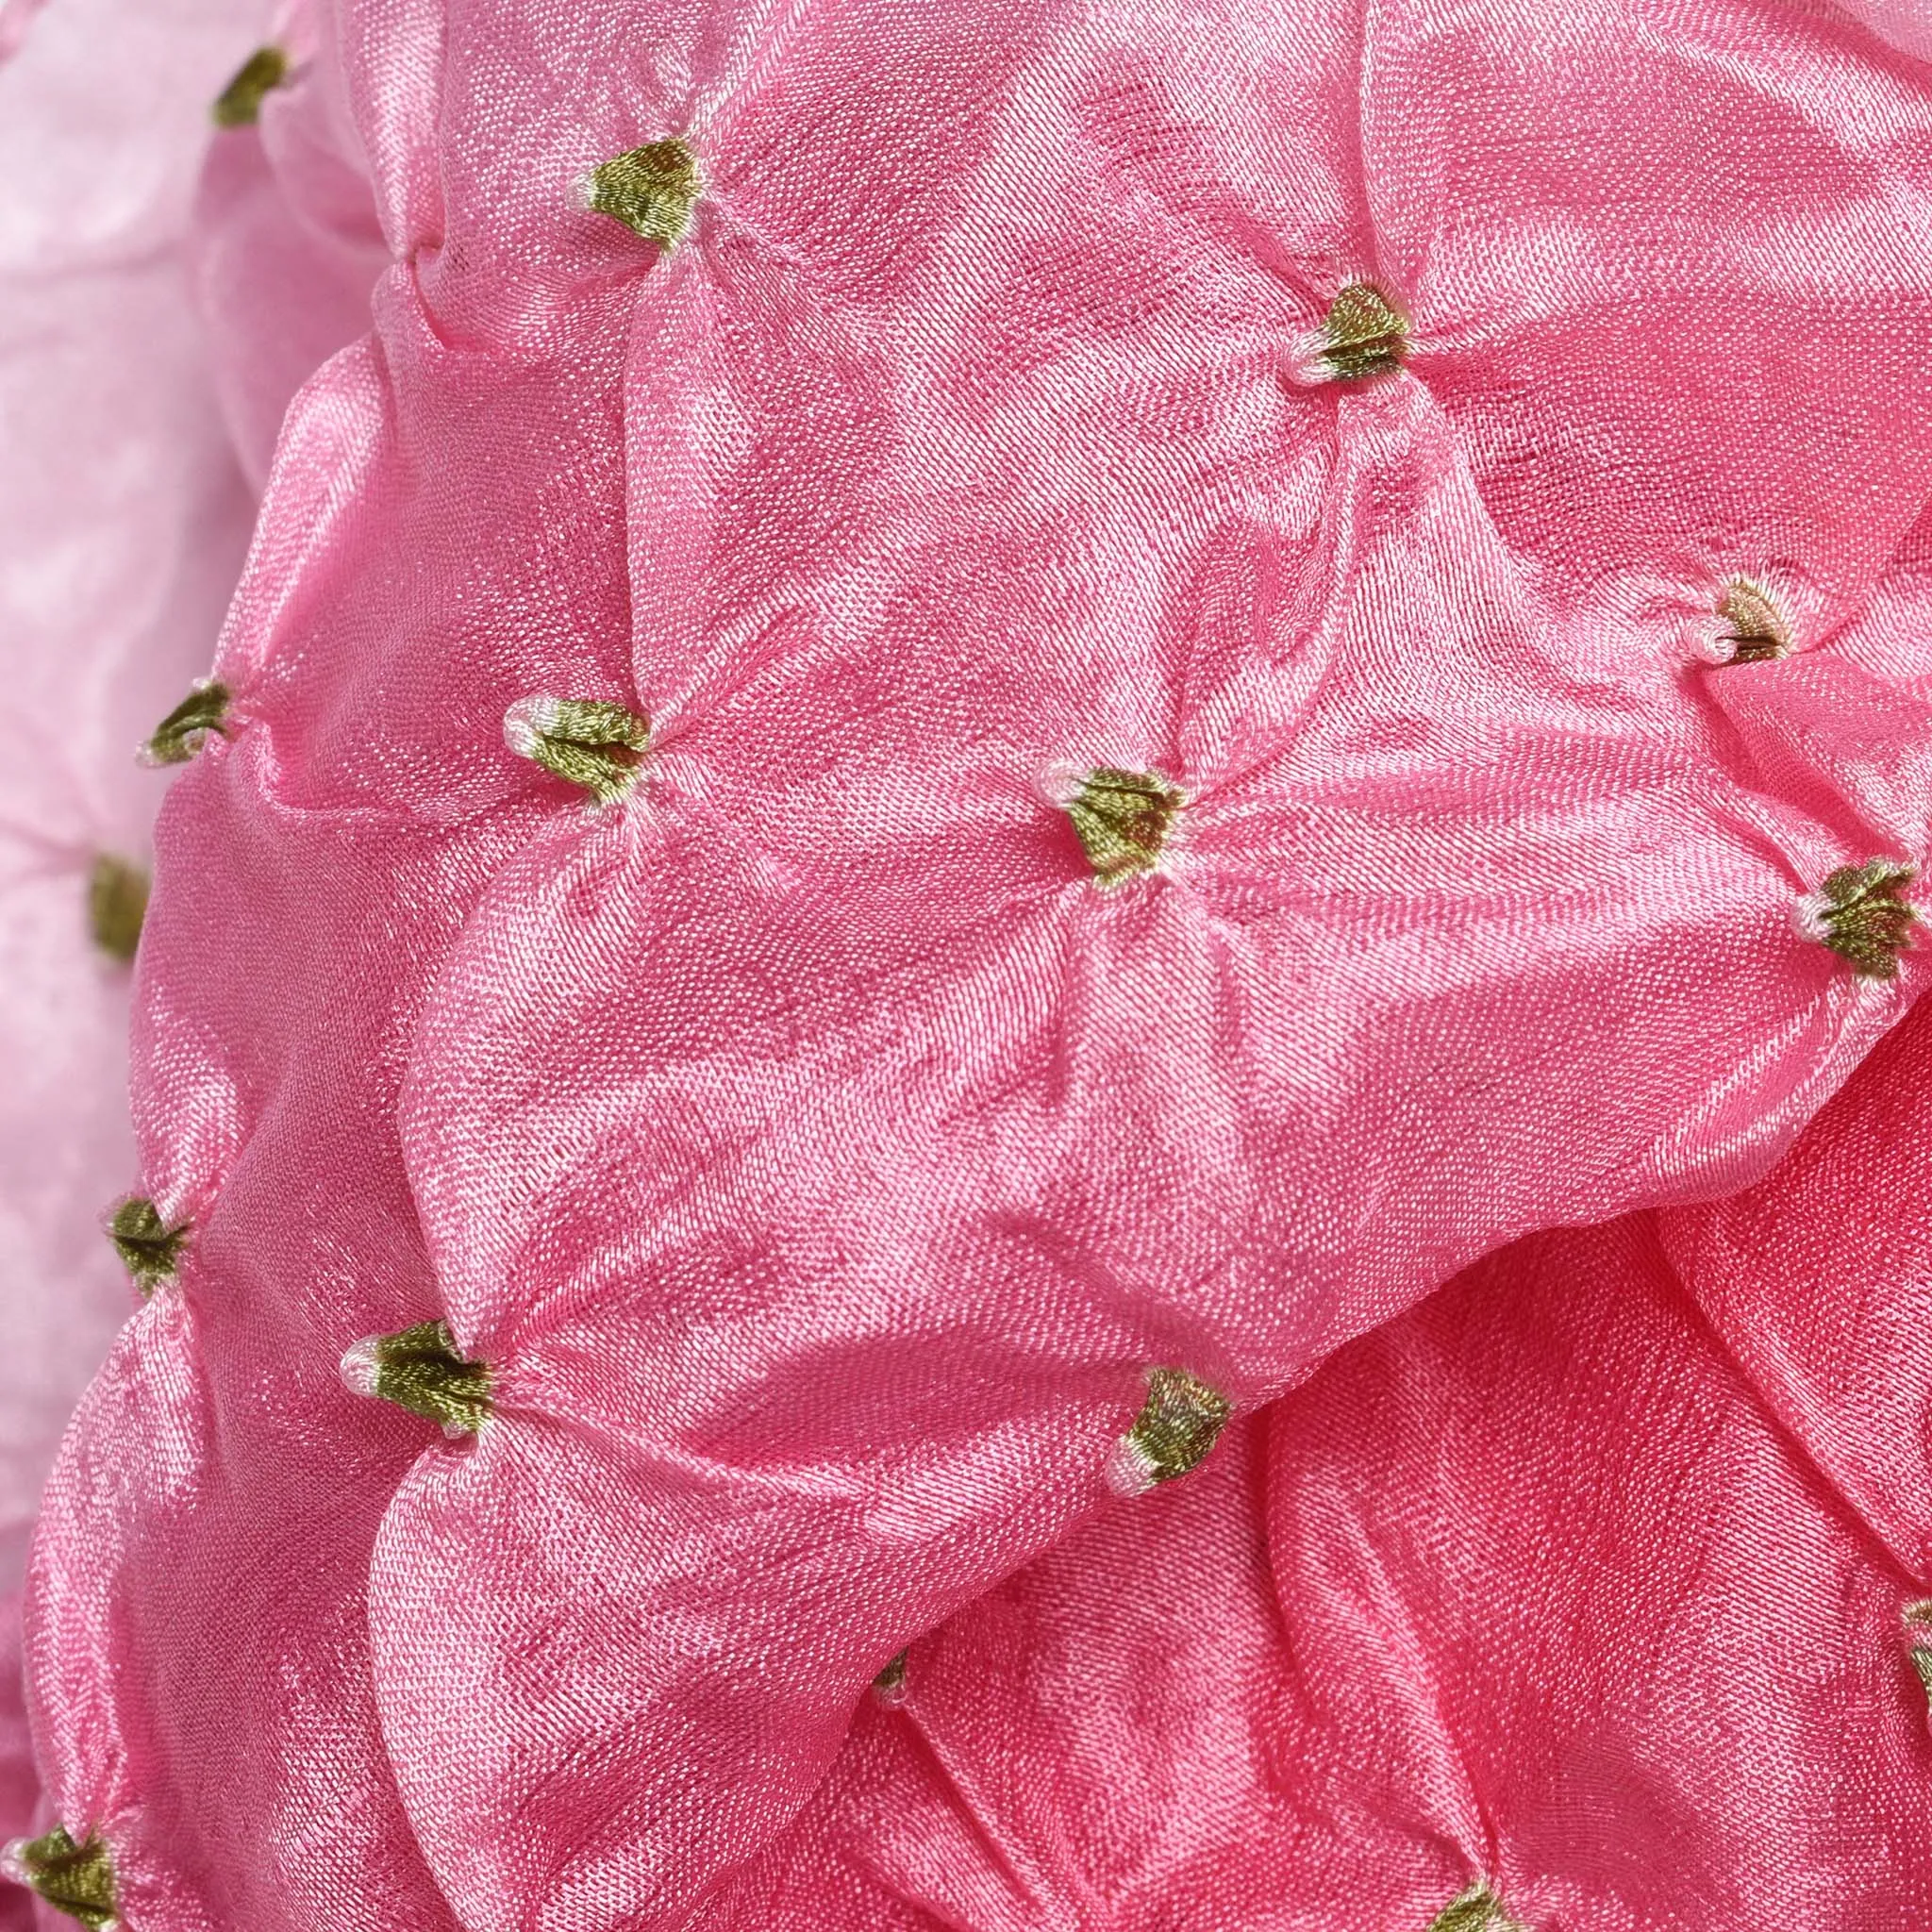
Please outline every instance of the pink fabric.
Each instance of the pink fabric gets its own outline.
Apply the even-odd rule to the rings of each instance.
[[[1932,57],[1932,0],[1840,0],[1846,11],[1862,22],[1892,44],[1920,58]]]
[[[33,1759],[23,1677],[21,1607],[16,1593],[0,1600],[0,1828],[11,1837],[29,1827],[34,1818],[41,1789]],[[25,1932],[35,1921],[31,1895],[19,1887],[0,1884],[0,1924],[8,1932]]]
[[[258,124],[227,131],[209,147],[192,232],[192,257],[200,311],[211,339],[211,365],[224,410],[246,473],[258,492],[264,486],[287,406],[298,387],[331,356],[368,331],[370,288],[388,260],[357,135],[349,115],[328,8],[303,4],[290,11],[277,35],[291,60],[291,78],[263,100]]]
[[[0,78],[0,168],[16,186],[0,210],[0,403],[8,434],[0,486],[0,616],[8,693],[0,749],[0,935],[6,1085],[1,1115],[0,1274],[12,1343],[0,1357],[0,1587],[17,1573],[36,1494],[66,1412],[128,1307],[127,1283],[98,1226],[101,1208],[135,1178],[125,1091],[126,973],[94,953],[86,927],[86,875],[98,852],[143,861],[161,780],[136,767],[133,751],[194,675],[205,672],[253,514],[213,407],[177,247],[212,93],[250,40],[249,9],[232,3],[127,10],[115,0],[59,0]]]
[[[676,1926],[807,1805],[877,1668],[1091,1516],[1152,1365],[1186,1365],[1257,1409],[1484,1252],[1528,1230],[1711,1196],[1757,1177],[1907,1008],[1927,968],[1868,983],[1797,930],[1796,901],[1842,863],[1927,857],[1931,408],[1917,370],[1932,300],[1924,72],[1824,8],[1674,0],[1334,6],[839,0],[782,14],[735,0],[341,0],[332,45],[388,247],[372,340],[341,352],[296,398],[220,661],[235,714],[170,796],[137,1023],[136,1113],[147,1188],[195,1230],[180,1278],[128,1326],[72,1433],[39,1547],[30,1625],[38,1720],[60,1816],[109,1838],[133,1928]],[[1663,1459],[1642,1508],[1682,1491],[1716,1535],[1752,1482],[1801,1530],[1798,1642],[1838,1642],[1884,1595],[1743,1388],[1687,1344],[1681,1296],[1630,1231],[1546,1239],[1527,1339],[1496,1318],[1523,1436],[1547,1408],[1571,1491],[1484,1492],[1501,1530],[1573,1529],[1566,1556],[1616,1567],[1579,1622],[1632,1647],[1682,1578],[1642,1513],[1585,1519],[1621,1441],[1591,1385],[1651,1395],[1643,1440],[1681,1449],[1684,1390],[1723,1406],[1733,1460]],[[343,1345],[441,1314],[497,1375],[498,1413],[465,1445],[341,1389]],[[635,797],[602,816],[502,747],[504,709],[535,691],[641,705],[656,742]],[[1448,1769],[1334,1867],[1392,1910],[1430,1909],[1477,1862],[1487,1774]],[[1378,1485],[1427,1451],[1474,1363],[1446,1300],[1362,1348]],[[1156,767],[1190,796],[1160,874],[1101,892],[1055,802],[1066,765]],[[577,203],[587,166],[675,132],[708,180],[691,236],[668,257]],[[1413,318],[1408,370],[1346,391],[1323,378],[1319,323],[1337,289],[1374,273]],[[1774,591],[1803,649],[1787,662],[1712,669],[1724,583],[1741,574]],[[1622,1892],[1513,1850],[1534,1905],[1619,1927]],[[954,1859],[941,1924],[1018,1924],[999,1873]],[[1286,1441],[1276,1532],[1302,1539],[1292,1407],[1228,1451],[1224,1473]],[[1406,1710],[1371,1632],[1333,1731]],[[1790,1764],[1822,1735],[1794,1687],[1773,1733]],[[1421,1422],[1403,1432],[1402,1358],[1376,1357],[1422,1333]],[[1213,1510],[1225,1473],[1137,1521]],[[1778,1867],[1739,1857],[1724,1881],[1762,1899]],[[1556,1292],[1586,1263],[1624,1284],[1615,1297]],[[1904,1719],[1868,1682],[1832,1713]],[[1749,1582],[1740,1540],[1691,1557]],[[823,1854],[754,1881],[810,1890]],[[1265,1883],[1237,1844],[1218,1886]],[[1784,1596],[1743,1594],[1751,1641]],[[1200,1612],[1238,1650],[1246,1609]]]
[[[34,14],[38,12],[42,0],[0,0],[0,60],[10,57],[24,42]]]
[[[1521,1924],[1538,1928],[1901,1927],[1932,1912],[1925,1693],[1909,1664],[1900,1615],[1932,1576],[1923,1392],[1932,1382],[1932,1234],[1921,1207],[1931,1167],[1932,1014],[1920,1013],[1882,1046],[1770,1179],[1731,1202],[1526,1240],[1336,1357],[1308,1386],[1246,1424],[1185,1485],[1113,1511],[912,1648],[898,1705],[864,1704],[834,1772],[795,1830],[700,1919],[708,1929],[1109,1926],[1127,1932],[1301,1924],[1423,1926],[1472,1883],[1488,1881]]]
[[[56,0],[25,35],[22,8],[0,15],[0,53],[17,30],[25,39],[0,75],[0,660],[8,694],[0,727],[0,1840],[28,1827],[36,1796],[20,1702],[17,1595],[40,1491],[72,1406],[131,1306],[128,1284],[99,1227],[102,1210],[138,1176],[125,1095],[128,971],[94,950],[87,928],[88,875],[102,852],[144,864],[160,780],[134,767],[134,748],[208,659],[253,517],[210,392],[180,251],[211,96],[259,33],[263,8],[241,0]],[[24,1921],[25,1899],[1,1886],[0,1924]]]
[[[707,1930],[1095,1926],[1144,1932],[1316,1924],[1422,1928],[1473,1883],[1488,1881],[1518,1924],[1536,1928],[1907,1927],[1932,1913],[1925,1692],[1909,1664],[1900,1615],[1932,1575],[1923,1392],[1932,1379],[1932,1233],[1925,1220],[1932,1014],[1919,1013],[1882,1047],[1773,1176],[1732,1203],[1526,1240],[1333,1359],[1308,1386],[1246,1424],[1188,1482],[1111,1512],[912,1648],[899,1704],[865,1703],[833,1773],[795,1831],[699,1919]]]

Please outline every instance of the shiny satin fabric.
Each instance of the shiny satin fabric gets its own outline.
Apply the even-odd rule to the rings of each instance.
[[[0,1838],[29,1829],[37,1792],[19,1687],[18,1596],[38,1498],[71,1408],[132,1306],[130,1286],[101,1229],[102,1212],[138,1179],[125,1096],[129,965],[91,935],[90,885],[100,863],[147,868],[150,823],[165,784],[135,765],[134,749],[191,676],[206,671],[255,513],[215,406],[182,251],[212,95],[262,28],[265,9],[235,0],[172,0],[164,8],[112,0],[61,0],[28,23],[23,7],[0,12],[0,654],[8,692],[0,728]],[[0,1884],[0,1919],[25,1923],[25,1895]],[[125,950],[132,930],[108,934]]]
[[[305,3],[283,8],[273,40],[289,62],[286,80],[266,94],[255,122],[225,131],[208,147],[188,239],[196,306],[208,340],[208,363],[239,458],[257,493],[264,487],[288,404],[297,390],[328,358],[367,333],[371,286],[388,262],[358,139],[348,107],[331,12]]]
[[[1920,1924],[1932,1907],[1926,1690],[1911,1657],[1932,1566],[1932,1472],[1926,1461],[1928,1222],[1923,1207],[1932,1026],[1921,1011],[1881,1046],[1771,1176],[1730,1201],[1530,1238],[1469,1271],[1422,1307],[1343,1349],[1306,1386],[1243,1424],[1186,1484],[1116,1508],[912,1647],[892,1700],[865,1699],[833,1772],[794,1830],[698,1917],[705,1927],[1208,1928],[1348,1924],[1422,1928],[1481,1887],[1497,1902],[1491,1927],[1726,1928],[1804,1923],[1868,1932]]]
[[[1801,914],[1840,868],[1926,858],[1927,699],[1927,75],[1848,15],[1758,1],[1208,6],[833,0],[814,8],[344,0],[326,25],[354,135],[276,192],[347,199],[323,225],[367,242],[344,182],[364,166],[388,255],[373,331],[296,394],[218,661],[232,714],[168,799],[136,1021],[136,1119],[147,1190],[193,1231],[178,1279],[130,1324],[71,1435],[35,1559],[34,1694],[58,1814],[111,1843],[133,1926],[668,1927],[729,1907],[746,1861],[781,1858],[881,1666],[1065,1538],[1208,1509],[1291,1424],[1247,1420],[1198,1485],[1097,1520],[1152,1369],[1187,1368],[1253,1413],[1422,1324],[1425,1414],[1461,1400],[1453,1298],[1406,1309],[1514,1237],[1724,1194],[1758,1178],[1910,1006],[1925,966],[1862,978]],[[1543,1394],[1552,1417],[1591,1404],[1557,1374],[1574,1351],[1618,1386],[1674,1338],[1669,1279],[1624,1233],[1550,1236]],[[336,1363],[357,1338],[440,1318],[493,1376],[495,1413],[463,1442],[344,1390]],[[1378,1909],[1433,1912],[1474,1873],[1525,1887],[1415,1725],[1389,1769],[1428,1825],[1391,1849]],[[505,711],[546,692],[647,713],[652,743],[629,797],[599,812],[504,743]],[[1158,774],[1186,801],[1155,871],[1098,884],[1063,807],[1094,768]],[[705,181],[690,231],[667,252],[586,207],[585,173],[624,149],[682,138]],[[1407,318],[1402,367],[1343,381],[1322,325],[1340,291],[1369,278]],[[1209,1840],[1242,1910],[1297,1924],[1299,1870]],[[1020,1924],[1001,1875],[960,1863],[941,1924]],[[1619,1927],[1622,1892],[1556,1874],[1532,1908]],[[1552,1424],[1550,1497],[1596,1484],[1597,1434]],[[1740,584],[1775,611],[1781,656],[1730,663]],[[1790,1497],[1758,1412],[1727,1383],[1749,1480]],[[1376,1727],[1387,1685],[1366,1658],[1335,1723]],[[768,1883],[872,1886],[817,1850]],[[1241,1652],[1243,1608],[1206,1597],[1197,1616]]]
[[[1895,46],[1911,55],[1921,58],[1932,56],[1932,6],[1925,0],[1842,0],[1843,10]]]

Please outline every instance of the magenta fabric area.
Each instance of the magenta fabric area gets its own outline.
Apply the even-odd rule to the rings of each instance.
[[[177,374],[110,392],[123,428],[159,393],[195,406],[155,436],[206,522],[142,525],[202,600],[123,675],[102,641],[141,570],[14,672],[23,824],[104,715],[68,653],[87,640],[139,737],[201,675],[216,682],[162,804],[132,994],[132,1146],[58,1198],[31,1179],[46,1117],[4,1124],[47,1238],[91,1246],[117,1191],[151,1204],[165,1248],[67,1430],[34,1538],[24,1640],[40,1813],[112,1875],[92,1932],[1899,1932],[1932,1922],[1932,1524],[1924,943],[1911,944],[1932,824],[1932,15],[1792,0],[307,0],[274,24],[227,9],[214,60],[178,82],[194,118],[262,33],[281,51],[257,110],[181,151],[166,272],[193,340]],[[409,1407],[378,1343],[439,1323],[460,1412]],[[1160,1467],[1148,1422],[1176,1373],[1226,1430]],[[10,84],[84,0],[11,5]],[[31,1802],[0,1640],[0,1784]],[[105,481],[73,461],[67,530],[109,529]],[[0,595],[74,613],[11,539]],[[1108,847],[1091,801],[1125,783],[1145,808]],[[24,1539],[50,1428],[4,1495]],[[118,1069],[119,1032],[91,1018],[77,1048]],[[89,366],[142,367],[125,336]]]

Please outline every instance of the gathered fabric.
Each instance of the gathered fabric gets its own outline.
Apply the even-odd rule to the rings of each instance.
[[[687,1925],[1478,1928],[1909,1924],[1925,1903],[1924,1721],[1906,1615],[1926,1568],[1913,1291],[1888,1275],[1917,1154],[1884,1134],[1913,1078],[1932,758],[1932,405],[1918,372],[1932,305],[1932,84],[1911,22],[1766,0],[316,0],[205,170],[192,250],[221,407],[262,508],[208,684],[152,741],[183,763],[162,813],[133,1016],[138,1217],[116,1231],[150,1290],[81,1405],[43,1507],[28,1608],[31,1701],[51,1812],[130,1932],[651,1932]]]
[[[62,0],[32,20],[18,0],[0,13],[0,1840],[30,1830],[38,1794],[20,1678],[19,1595],[40,1493],[71,1410],[135,1300],[101,1221],[139,1177],[126,1098],[128,984],[148,889],[149,828],[165,783],[135,764],[134,750],[189,679],[204,670],[241,567],[255,509],[224,430],[183,253],[211,97],[266,19],[250,0],[170,0],[164,8],[115,0]],[[25,1895],[0,1883],[0,1924],[26,1924]]]
[[[289,0],[265,48],[274,58],[208,146],[185,241],[197,306],[208,338],[208,365],[238,459],[258,495],[265,486],[284,416],[294,392],[333,355],[368,333],[371,288],[389,260],[333,36],[336,19],[327,8]]]
[[[863,1701],[833,1771],[795,1828],[700,1915],[707,1927],[1208,1927],[1349,1924],[1503,1932],[1505,1927],[1908,1927],[1932,1912],[1925,1679],[1932,1678],[1932,1487],[1922,1416],[1932,1376],[1924,1179],[1932,1033],[1922,1011],[1885,1042],[1768,1179],[1728,1201],[1531,1237],[1475,1266],[1421,1307],[1340,1351],[1306,1386],[1238,1426],[1191,1481],[1100,1518],[912,1647],[896,1687]]]

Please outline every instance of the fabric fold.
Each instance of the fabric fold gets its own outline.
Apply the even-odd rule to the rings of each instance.
[[[67,1791],[93,1793],[158,1932],[240,1901],[273,1924],[326,1924],[359,1860],[381,1860],[384,1910],[496,1931],[638,1932],[768,1906],[963,1924],[1177,1924],[1191,1859],[1256,1914],[1305,1883],[1325,1916],[1589,1912],[1591,1926],[1757,1909],[1814,1849],[1805,1897],[1893,1909],[1915,1894],[1898,1673],[1847,1682],[1839,1715],[1885,1740],[1842,1845],[1883,1848],[1874,1875],[1724,1745],[1749,1715],[1739,1649],[1712,1664],[1710,1577],[1754,1632],[1778,1608],[1740,1515],[1762,1491],[1803,1577],[1763,1718],[1782,1753],[1836,1750],[1819,1686],[1854,1669],[1905,1586],[1829,1507],[1687,1305],[1646,1224],[1555,1231],[1704,1201],[1758,1180],[1918,995],[1925,664],[1907,635],[1932,425],[1909,363],[1913,319],[1932,308],[1917,151],[1932,105],[1916,72],[1809,14],[1620,5],[1579,99],[1580,19],[1517,8],[1503,41],[1453,8],[1209,8],[628,5],[591,13],[510,0],[345,0],[332,17],[347,114],[389,251],[371,329],[297,391],[216,670],[230,700],[169,802],[139,1018],[137,1110],[148,1191],[203,1230],[180,1274],[200,1440],[192,1548],[141,1491],[138,1432],[96,1404],[39,1573],[39,1723]],[[1275,1606],[1253,1522],[1213,1558],[1260,1607],[1230,1639],[1263,1674],[1198,1720],[1255,1783],[1159,1772],[1196,1731],[1130,1657],[1108,1750],[1048,1776],[991,1696],[858,1717],[895,1654],[922,1659],[1121,1524],[1182,1521],[1168,1487],[1104,1514],[1112,1491],[1175,1471],[1124,1451],[1163,1371],[1241,1417],[1177,1498],[1268,1486]],[[193,1679],[154,1624],[133,1668],[97,1644],[84,1606],[248,1563],[309,1583],[229,1675]],[[317,1738],[293,1690],[325,1680],[371,1803],[328,1848],[235,1876],[230,1841],[301,1847]],[[1158,1543],[1110,1574],[1115,1629],[1195,1661],[1221,1627]],[[1605,1655],[1657,1657],[1696,1706],[1677,1730],[1606,1664],[1539,1689],[1600,1627]],[[1403,1481],[1479,1455],[1487,1507],[1409,1524]],[[1089,1850],[1112,1765],[1172,1805]],[[1267,1661],[1300,1599],[1347,1686]],[[1493,1605],[1436,1591],[1437,1542],[1471,1568],[1507,1543]],[[1574,1821],[1624,1779],[1608,1866],[1568,1859]],[[1325,1489],[1319,1391],[1374,1419]],[[1685,1760],[1764,1813],[1742,1826],[1668,1785]],[[625,192],[679,198],[613,221],[591,176],[648,148]],[[1624,1546],[1679,1497],[1704,1537]],[[102,1744],[96,1704],[125,1735],[196,1740],[186,1756]],[[263,151],[296,139],[295,97],[264,108]],[[1650,1890],[1679,1842],[1694,1851],[1674,1903]],[[924,1838],[888,1830],[903,1771]],[[1491,1610],[1527,1676],[1482,1650]],[[1264,1824],[1314,1874],[1251,1851]],[[1480,1729],[1483,1673],[1516,1700]],[[1622,1483],[1648,1515],[1592,1510]]]

